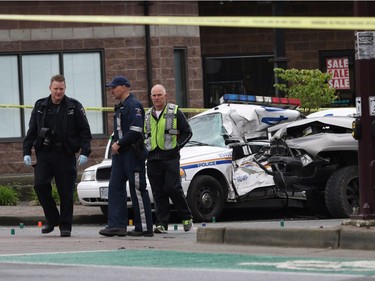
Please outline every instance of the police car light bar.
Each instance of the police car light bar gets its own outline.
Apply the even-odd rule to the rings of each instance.
[[[300,100],[295,98],[282,98],[278,97],[260,96],[247,95],[233,94],[224,94],[220,99],[220,103],[234,103],[253,104],[267,106],[278,107],[290,109],[294,109],[300,106]]]

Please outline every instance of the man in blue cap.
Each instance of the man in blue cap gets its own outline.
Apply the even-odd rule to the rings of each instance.
[[[130,82],[126,77],[120,76],[116,76],[110,83],[106,84],[114,98],[120,102],[115,107],[114,122],[114,131],[112,141],[112,170],[109,184],[108,199],[108,222],[107,227],[99,231],[99,234],[106,236],[145,236],[150,237],[154,236],[150,198],[146,188],[145,167],[145,160],[147,152],[143,144],[144,109],[141,104],[130,91]],[[128,219],[126,181],[129,181],[129,188],[131,196],[134,214],[134,230],[127,232]]]

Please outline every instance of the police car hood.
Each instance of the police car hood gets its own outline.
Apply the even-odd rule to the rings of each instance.
[[[185,147],[181,149],[180,153],[181,157],[180,160],[180,164],[183,165],[188,163],[194,161],[211,160],[217,160],[217,158],[220,158],[231,157],[231,149],[225,147],[203,146],[185,146]],[[211,157],[209,156],[212,155]]]
[[[87,167],[84,171],[97,170],[98,168],[111,167],[112,162],[111,159],[104,159],[103,161],[97,164]]]
[[[270,127],[281,123],[293,121],[299,119],[301,115],[299,111],[295,110],[248,104],[237,104],[225,103],[208,110],[191,118],[198,118],[202,115],[220,113],[222,116],[223,126],[227,132],[230,138],[244,138],[248,140],[262,137],[266,138],[267,136],[266,130]]]

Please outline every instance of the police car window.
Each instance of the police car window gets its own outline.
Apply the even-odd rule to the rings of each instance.
[[[189,123],[192,129],[193,135],[188,144],[188,146],[205,145],[221,147],[226,147],[224,137],[227,133],[223,126],[222,117],[221,113],[215,113],[213,114],[209,114],[196,117],[189,120]]]

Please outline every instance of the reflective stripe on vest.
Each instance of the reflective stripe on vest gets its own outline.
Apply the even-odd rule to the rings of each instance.
[[[177,118],[176,118],[178,106],[174,104],[167,104],[160,117],[157,121],[156,119],[151,117],[152,113],[152,107],[147,111],[145,115],[145,125],[144,129],[145,135],[145,144],[148,150],[151,151],[158,147],[163,150],[171,150],[177,146],[177,136],[179,132],[177,129]]]

